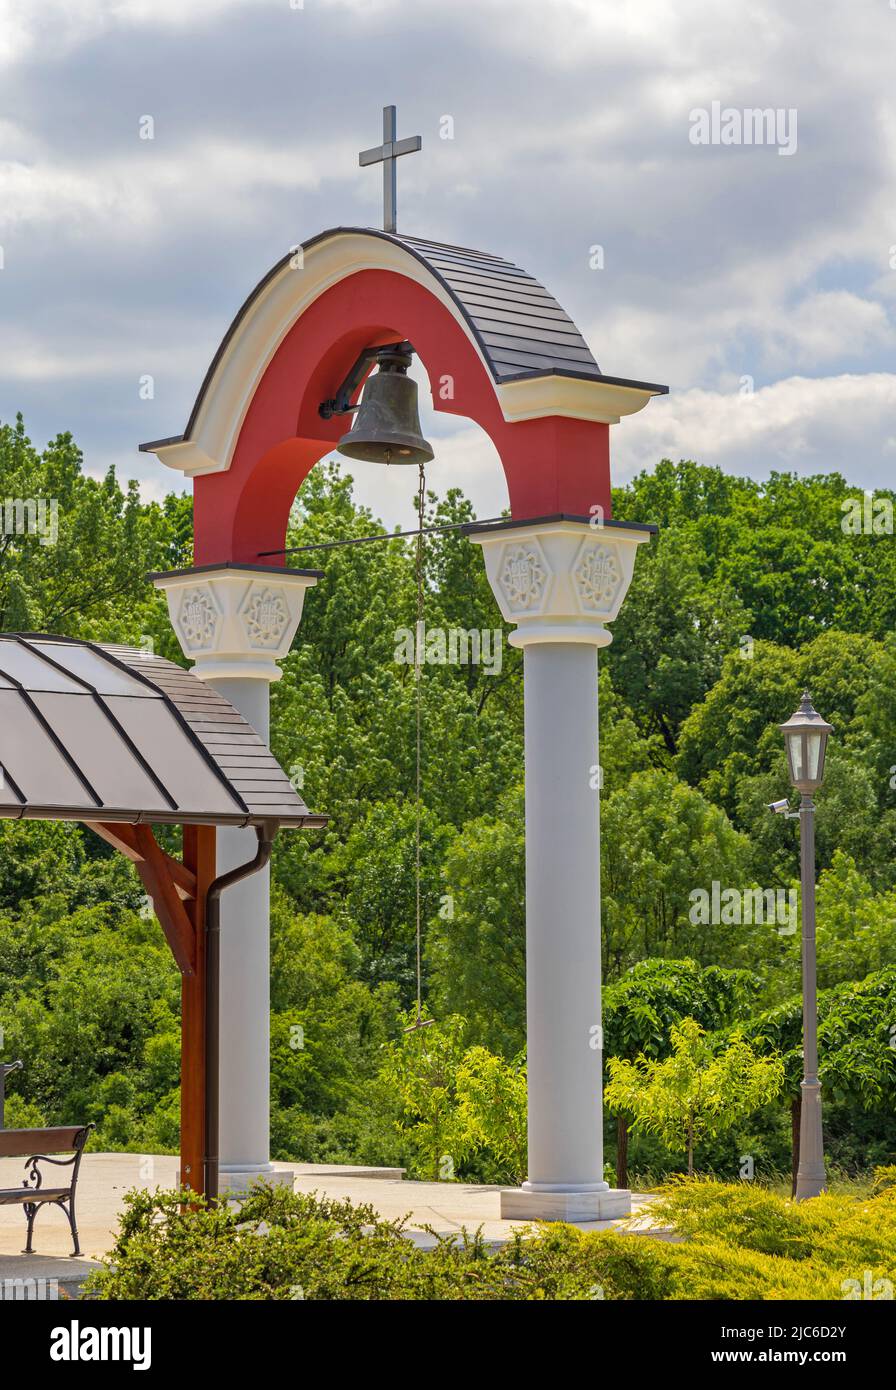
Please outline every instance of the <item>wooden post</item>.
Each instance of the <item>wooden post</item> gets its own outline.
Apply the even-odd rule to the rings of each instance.
[[[206,982],[205,917],[207,889],[216,876],[216,830],[214,826],[185,825],[183,829],[183,863],[195,874],[196,886],[195,897],[185,905],[193,926],[195,945],[195,972],[182,979],[181,1061],[181,1183],[200,1193],[204,1191],[205,1128],[205,994]]]

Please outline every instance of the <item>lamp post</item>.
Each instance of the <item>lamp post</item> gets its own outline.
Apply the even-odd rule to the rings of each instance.
[[[796,1194],[797,1201],[820,1195],[827,1187],[824,1163],[820,1085],[818,1078],[816,953],[815,926],[815,883],[814,794],[822,783],[827,739],[832,729],[814,709],[808,691],[804,691],[799,708],[787,722],[779,726],[784,735],[791,783],[800,794],[800,811],[803,1027],[803,1079],[801,1085],[800,1147]]]

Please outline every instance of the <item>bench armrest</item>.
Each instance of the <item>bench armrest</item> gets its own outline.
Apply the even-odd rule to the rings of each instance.
[[[38,1166],[39,1163],[46,1162],[59,1166],[71,1166],[75,1164],[81,1155],[76,1153],[69,1159],[60,1159],[37,1153],[26,1160],[25,1165],[27,1175],[22,1184],[24,1188],[35,1191],[41,1189],[43,1176]]]
[[[90,1133],[95,1126],[88,1124],[76,1137],[76,1147],[69,1158],[60,1158],[45,1154],[34,1154],[25,1161],[26,1176],[22,1184],[24,1189],[38,1191],[42,1186],[43,1176],[38,1166],[39,1163],[50,1163],[56,1166],[72,1166],[71,1189],[75,1186],[83,1150]]]

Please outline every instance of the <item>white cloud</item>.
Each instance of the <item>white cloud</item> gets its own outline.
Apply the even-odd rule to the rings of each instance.
[[[46,59],[57,59],[94,43],[109,32],[169,28],[182,30],[222,21],[229,11],[270,7],[270,0],[38,0],[0,0],[0,64],[17,61],[38,49]],[[288,9],[291,0],[282,0]]]
[[[847,357],[859,356],[876,349],[894,345],[894,331],[883,306],[843,290],[811,294],[791,310],[783,309],[774,327],[767,335],[766,362],[779,369],[797,360],[819,365]]]
[[[99,378],[112,379],[133,378],[135,399],[137,399],[137,380],[156,364],[168,375],[194,374],[198,352],[194,344],[185,344],[175,333],[173,342],[168,340],[169,330],[158,324],[154,344],[145,338],[125,344],[118,343],[77,348],[55,347],[49,339],[26,331],[19,331],[14,340],[8,337],[0,340],[0,377],[8,381],[55,384],[66,381],[88,381]]]
[[[129,457],[136,439],[179,431],[217,342],[247,292],[286,247],[326,226],[371,222],[379,213],[379,172],[357,168],[357,150],[376,141],[383,100],[398,101],[400,134],[424,133],[424,153],[399,164],[401,227],[507,254],[544,281],[581,324],[605,372],[670,382],[679,391],[613,430],[615,476],[671,451],[758,473],[793,461],[862,473],[890,459],[894,342],[889,310],[896,284],[888,259],[896,234],[892,177],[896,124],[891,67],[896,13],[880,0],[822,8],[810,0],[727,8],[705,0],[645,0],[635,8],[610,0],[416,0],[308,0],[299,12],[276,0],[0,0],[0,56],[7,116],[0,130],[0,218],[4,336],[0,357],[0,407],[7,418],[21,404],[35,438],[72,428],[89,458]],[[717,98],[729,105],[798,107],[799,151],[789,160],[763,148],[695,148],[688,143],[688,112]],[[482,515],[498,512],[507,495],[490,444],[472,427],[447,433],[444,415],[433,422],[435,486],[464,485]],[[411,484],[395,471],[376,470],[360,487],[388,520],[408,520]],[[158,370],[162,382],[150,427],[132,384],[135,375]],[[137,122],[144,111],[156,119],[156,140],[138,141]],[[606,270],[588,270],[588,247],[606,245]],[[762,387],[748,404],[735,395],[742,374]],[[438,138],[442,113],[455,117],[455,140]]]
[[[331,166],[329,151],[297,153],[259,142],[205,138],[172,150],[163,139],[140,141],[133,121],[134,156],[113,157],[79,169],[39,157],[29,164],[8,162],[0,165],[0,227],[45,224],[59,227],[65,238],[86,230],[110,240],[139,231],[144,236],[215,205],[220,215],[241,221],[253,218],[253,199],[260,190],[310,190],[319,186],[324,169]]]
[[[651,403],[644,411],[611,430],[611,457],[614,480],[625,481],[642,468],[652,468],[660,457],[689,458],[730,471],[765,477],[773,470],[792,470],[802,474],[839,471],[866,486],[892,486],[896,427],[896,374],[876,373],[864,375],[848,374],[825,378],[791,377],[747,395],[691,389]]]

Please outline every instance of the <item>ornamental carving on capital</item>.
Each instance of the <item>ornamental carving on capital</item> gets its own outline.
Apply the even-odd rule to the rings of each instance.
[[[204,650],[213,647],[220,620],[220,613],[209,588],[195,588],[184,591],[179,610],[178,621],[181,637],[187,651]]]
[[[278,648],[291,621],[289,609],[282,590],[253,586],[241,610],[241,618],[250,648],[256,650]]]
[[[550,575],[549,567],[540,546],[536,541],[521,543],[510,543],[505,546],[501,558],[498,574],[498,580],[510,612],[519,614],[536,611],[544,600]]]
[[[623,582],[623,568],[617,547],[611,543],[600,541],[586,541],[580,551],[572,574],[580,606],[584,613],[603,613],[612,609]]]

